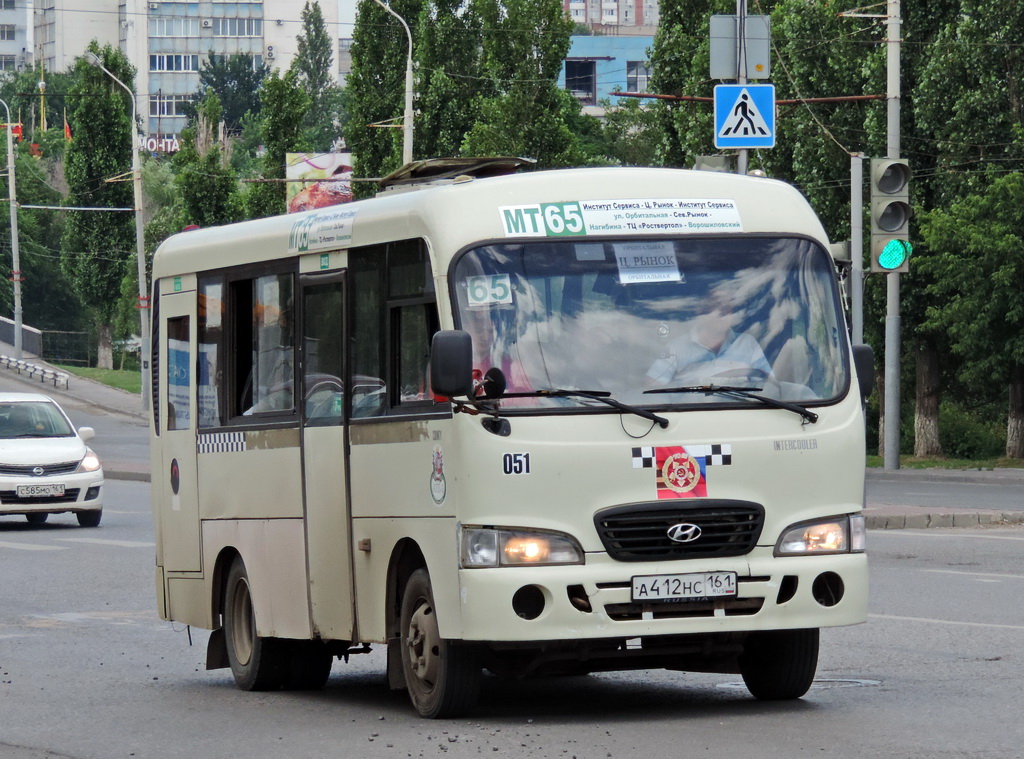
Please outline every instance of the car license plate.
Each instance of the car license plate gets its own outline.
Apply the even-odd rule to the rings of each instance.
[[[717,597],[735,596],[737,591],[737,576],[735,572],[708,572],[701,573],[636,576],[632,578],[632,598],[633,602],[701,599]]]
[[[65,492],[65,484],[43,484],[41,485],[18,485],[16,491],[17,497],[22,498],[38,497],[57,496],[62,496]]]

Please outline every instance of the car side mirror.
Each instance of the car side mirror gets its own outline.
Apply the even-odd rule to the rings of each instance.
[[[448,397],[465,396],[472,397],[474,389],[472,371],[472,338],[467,332],[459,330],[442,330],[434,334],[431,343],[430,371],[431,375],[431,388],[434,394]]]
[[[83,442],[88,442],[92,440],[95,436],[95,432],[94,428],[86,426],[78,428],[78,434]]]
[[[875,382],[874,371],[874,353],[872,348],[868,344],[853,345],[853,357],[855,370],[857,375],[862,398],[866,401],[873,391]]]

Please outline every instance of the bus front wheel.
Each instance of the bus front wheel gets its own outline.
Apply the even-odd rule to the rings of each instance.
[[[421,716],[429,718],[454,717],[468,712],[476,703],[481,685],[482,671],[473,649],[462,642],[441,639],[428,572],[422,568],[415,571],[409,578],[402,598],[400,619],[402,668],[407,689],[413,704]]]
[[[224,597],[224,608],[223,621],[228,660],[238,688],[249,691],[275,690],[281,687],[287,674],[288,657],[283,641],[257,635],[250,585],[244,564],[240,558],[236,558],[228,574]]]
[[[812,684],[817,667],[819,644],[819,629],[778,630],[750,633],[744,645],[744,650],[739,660],[740,670],[745,684],[752,695],[761,700],[790,700],[799,698],[806,694]]]

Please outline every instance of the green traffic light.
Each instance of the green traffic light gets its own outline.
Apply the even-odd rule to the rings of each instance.
[[[878,263],[883,269],[890,270],[894,270],[902,267],[912,253],[912,244],[906,240],[894,239],[887,242],[878,257]]]

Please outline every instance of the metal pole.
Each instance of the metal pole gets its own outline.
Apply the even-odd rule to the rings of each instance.
[[[862,211],[863,201],[863,154],[851,152],[850,161],[851,199],[850,212],[851,239],[850,244],[851,266],[851,338],[855,345],[863,343],[863,219]]]
[[[737,0],[737,84],[746,84],[748,80],[747,75],[745,27],[747,11],[747,0]],[[739,149],[737,157],[737,173],[743,175],[747,174],[748,166],[748,149]]]
[[[12,269],[11,278],[13,286],[14,308],[14,345],[15,359],[21,359],[23,348],[23,317],[19,243],[17,204],[16,200],[15,159],[13,137],[13,128],[10,111],[6,101],[0,100],[5,110],[7,123],[7,155],[12,257]]]
[[[144,239],[142,180],[138,137],[136,133],[137,117],[136,100],[134,92],[123,82],[105,67],[95,53],[87,51],[84,58],[91,65],[98,67],[129,93],[132,106],[131,132],[132,165],[137,264],[138,290],[138,307],[140,314],[140,336],[141,340],[140,361],[142,400],[143,409],[149,409],[149,396],[147,392],[147,371],[150,352],[149,299],[148,295]]]
[[[900,440],[900,364],[901,342],[900,291],[899,272],[887,273],[887,299],[885,327],[884,412],[884,469],[895,470],[900,468],[899,444]],[[886,50],[887,54],[887,158],[898,158],[900,154],[900,45],[901,33],[900,0],[887,0]]]
[[[403,164],[410,164],[413,159],[413,102],[414,90],[413,67],[413,46],[411,32],[405,20],[391,8],[389,4],[379,0],[375,0],[379,5],[400,22],[406,33],[408,41],[408,49],[405,79],[405,99],[403,119]]]

